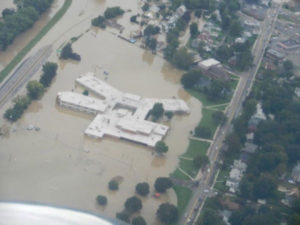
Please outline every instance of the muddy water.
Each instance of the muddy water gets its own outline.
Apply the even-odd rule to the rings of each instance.
[[[8,46],[8,48],[4,51],[0,51],[0,70],[2,70],[19,52],[19,51],[23,49],[26,44],[30,42],[33,37],[42,29],[55,14],[57,11],[61,6],[63,2],[64,1],[58,0],[56,0],[48,11],[44,13],[34,25],[32,28],[25,32],[21,34],[14,40],[13,44]],[[14,7],[16,6],[12,3],[13,1],[14,0],[9,1],[9,0],[1,0],[0,7],[0,11],[1,9],[2,8]],[[7,4],[2,4],[2,1],[5,1],[3,2]]]
[[[142,216],[146,219],[148,224],[157,224],[155,212],[161,202],[169,201],[176,204],[176,194],[171,190],[159,200],[152,197],[154,180],[159,176],[167,176],[175,169],[178,162],[178,156],[184,152],[188,144],[187,136],[189,132],[201,118],[201,106],[199,102],[188,95],[179,85],[180,76],[182,72],[174,69],[161,58],[153,55],[116,37],[109,32],[96,29],[91,29],[82,36],[73,46],[74,51],[79,53],[82,59],[81,63],[73,63],[68,61],[60,63],[58,75],[52,85],[47,91],[42,99],[32,104],[21,120],[14,125],[9,137],[0,139],[0,200],[20,200],[40,202],[86,210],[105,214],[111,217],[115,217],[115,213],[122,210],[125,200],[134,194],[135,185],[139,182],[149,182],[151,187],[151,194],[143,200]],[[171,129],[165,140],[169,146],[169,151],[165,157],[159,157],[149,148],[123,141],[110,138],[95,140],[86,137],[82,134],[94,117],[87,115],[70,111],[57,106],[55,102],[57,91],[82,91],[79,87],[75,87],[74,81],[79,75],[89,71],[95,72],[100,79],[104,79],[103,70],[109,72],[107,82],[121,90],[141,95],[145,97],[179,97],[186,100],[191,109],[190,115],[182,116],[174,116],[170,122],[165,122]],[[104,10],[106,2],[102,1],[74,1],[66,15],[60,22],[38,46],[42,46],[55,40],[53,47],[57,48],[65,41],[87,30],[90,26],[90,21],[83,19]],[[122,179],[119,191],[115,192],[108,191],[107,185],[110,179],[119,175]],[[96,205],[95,198],[99,193],[108,196],[108,204],[105,208],[101,208]],[[123,8],[136,9],[136,1],[109,1],[110,6],[124,4]],[[125,25],[128,23],[130,15],[126,15],[119,21]],[[26,129],[30,124],[39,127],[40,131]],[[54,53],[50,59],[57,62],[57,58]],[[64,34],[56,39],[60,33]]]

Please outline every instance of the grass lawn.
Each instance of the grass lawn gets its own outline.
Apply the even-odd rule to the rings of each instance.
[[[190,140],[190,142],[187,150],[183,157],[190,158],[192,159],[199,154],[203,155],[207,153],[206,152],[210,144],[207,142],[195,140]],[[191,176],[194,177],[197,175],[198,169],[194,166],[193,161],[193,160],[184,159],[180,159],[179,167],[182,169]]]
[[[203,106],[208,106],[222,104],[227,103],[228,101],[227,99],[223,100],[213,101],[208,100],[205,94],[201,92],[197,91],[193,89],[186,89],[187,92],[191,95],[197,99],[201,102]]]
[[[196,155],[201,154],[206,154],[206,152],[210,144],[207,142],[195,140],[190,140],[189,145],[187,151],[181,156],[189,158],[194,158]]]
[[[228,191],[228,187],[225,184],[226,180],[229,175],[229,169],[224,169],[226,170],[220,170],[220,171],[217,178],[214,188],[221,192],[225,192]]]
[[[224,111],[229,103],[227,104],[228,103],[221,105],[212,107],[209,109],[220,111]]]
[[[191,179],[189,177],[184,174],[178,169],[175,170],[175,171],[170,174],[170,177],[177,179],[187,180]]]
[[[186,152],[181,156],[184,157],[192,159],[199,154],[206,154],[206,152],[210,144],[207,142],[195,140],[190,140],[189,145]],[[193,162],[193,160],[181,159],[180,158],[179,167],[191,176],[194,178],[198,171],[198,169],[194,167]],[[171,172],[170,176],[177,179],[189,180],[190,178],[184,174],[178,169],[176,169],[172,174]]]
[[[218,124],[215,123],[212,117],[213,113],[217,111],[213,110],[211,110],[203,108],[202,111],[202,117],[199,124],[200,125],[204,127],[207,127],[211,129],[211,137],[209,138],[213,138],[215,132],[218,125]]]
[[[176,194],[177,198],[177,206],[179,214],[180,217],[184,212],[187,205],[192,195],[192,191],[188,188],[179,186],[173,186],[173,188]]]
[[[62,7],[55,15],[31,41],[16,55],[13,59],[0,73],[0,82],[2,82],[5,78],[14,68],[26,55],[48,32],[62,17],[65,13],[71,4],[73,0],[65,0],[64,4]]]

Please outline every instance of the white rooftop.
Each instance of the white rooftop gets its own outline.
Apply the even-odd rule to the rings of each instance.
[[[108,106],[104,101],[96,99],[91,97],[76,93],[72,92],[59,92],[57,96],[59,102],[66,103],[74,105],[81,107],[83,107],[103,113],[108,107]]]
[[[168,127],[160,124],[145,120],[146,116],[156,103],[161,103],[165,111],[177,113],[189,113],[189,108],[183,100],[179,99],[164,99],[144,98],[134,94],[122,92],[116,89],[107,83],[95,77],[93,73],[87,73],[87,74],[76,79],[76,82],[103,99],[104,100],[98,100],[93,98],[70,92],[62,92],[58,93],[58,99],[63,99],[63,101],[75,105],[93,108],[103,114],[101,116],[99,113],[86,130],[84,134],[97,138],[101,138],[106,135],[129,140],[147,145],[153,147],[155,146],[156,142],[162,140],[167,133]]]
[[[201,61],[198,65],[206,69],[210,68],[212,66],[219,65],[220,63],[220,62],[213,58],[212,58],[205,60]]]

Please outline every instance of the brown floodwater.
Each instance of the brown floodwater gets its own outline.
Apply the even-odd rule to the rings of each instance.
[[[114,6],[119,4],[123,8],[133,10],[118,21],[126,27],[126,32],[137,28],[129,24],[129,17],[136,13],[137,7],[136,0],[126,1],[73,0],[72,5],[63,18],[32,51],[52,42],[55,50],[72,37],[85,33],[82,37],[73,44],[74,51],[80,54],[82,59],[80,63],[65,61],[59,63],[58,75],[41,100],[33,102],[22,118],[16,123],[12,125],[9,136],[0,138],[0,200],[21,200],[46,203],[59,206],[64,206],[104,214],[111,217],[115,217],[115,213],[123,210],[125,200],[135,194],[135,185],[139,182],[150,182],[151,192],[148,197],[142,198],[143,204],[141,215],[146,219],[148,224],[158,224],[154,215],[160,203],[168,201],[176,205],[177,201],[174,191],[170,190],[159,199],[153,197],[153,183],[158,176],[167,176],[177,167],[178,157],[187,149],[189,132],[193,129],[201,117],[201,104],[185,92],[179,83],[182,72],[175,69],[161,58],[152,54],[113,35],[114,29],[101,30],[96,28],[90,29],[90,18],[104,11],[107,5]],[[71,91],[82,92],[81,87],[75,87],[75,80],[79,75],[90,71],[95,72],[96,76],[101,79],[105,78],[103,71],[109,72],[107,82],[120,90],[140,95],[145,97],[170,98],[174,96],[184,99],[191,109],[191,113],[187,115],[175,115],[170,122],[163,122],[171,128],[165,140],[169,147],[169,151],[164,157],[156,155],[152,149],[143,146],[112,138],[105,138],[97,141],[86,137],[82,134],[92,120],[93,116],[67,110],[56,105],[56,94],[60,91]],[[107,187],[109,181],[117,176],[120,180],[120,186],[118,191],[114,192],[109,191]],[[105,208],[97,206],[95,199],[98,194],[105,194],[108,198],[108,204]],[[28,130],[28,125],[39,127],[40,131]],[[58,62],[55,51],[49,60]],[[0,124],[8,125],[1,117]],[[1,113],[6,109],[2,108]],[[24,92],[24,87],[20,92]]]

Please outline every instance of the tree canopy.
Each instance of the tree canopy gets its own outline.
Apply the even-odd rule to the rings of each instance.
[[[142,209],[142,203],[140,199],[135,196],[128,198],[125,203],[124,205],[126,210],[130,212],[130,213],[134,213]]]
[[[44,87],[40,82],[36,80],[31,80],[33,81],[29,81],[26,87],[27,89],[28,96],[33,100],[37,99],[42,95],[44,91]]]
[[[168,225],[176,222],[178,218],[178,209],[173,205],[168,203],[164,203],[160,205],[156,213],[157,216],[161,222]]]
[[[42,83],[44,87],[49,87],[53,79],[56,75],[57,68],[57,64],[56,63],[48,62],[47,63],[43,65],[43,70],[42,68],[43,74],[41,76],[40,81],[41,85]]]
[[[188,51],[185,47],[178,49],[173,56],[172,61],[173,64],[180,69],[187,70],[192,65],[194,58],[192,54],[188,52]]]
[[[168,151],[168,147],[164,141],[158,141],[155,145],[155,149],[157,153],[162,154],[167,152]]]
[[[173,186],[172,180],[171,182],[170,178],[166,177],[161,177],[157,178],[154,185],[155,189],[157,192],[162,193],[167,192],[165,191]]]
[[[136,192],[141,195],[144,196],[148,195],[150,191],[149,188],[150,190],[149,184],[145,182],[141,183],[138,183],[136,186]]]
[[[120,7],[116,6],[118,7],[110,7],[106,9],[104,13],[104,17],[107,19],[110,19],[120,16],[124,14],[124,9],[123,11]]]
[[[11,45],[16,37],[21,33],[31,28],[38,19],[40,15],[44,12],[50,7],[54,0],[23,0],[19,2],[17,11],[12,10],[8,9],[4,9],[2,13],[3,17],[3,21],[0,22],[0,50],[6,50],[7,46]]]

